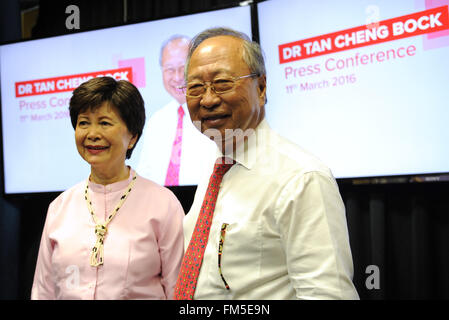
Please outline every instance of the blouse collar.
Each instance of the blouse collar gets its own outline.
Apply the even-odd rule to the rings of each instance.
[[[104,193],[116,192],[124,189],[128,186],[132,179],[135,174],[135,172],[131,167],[130,170],[128,178],[117,182],[106,185],[99,184],[95,183],[88,179],[88,183],[89,189],[93,191],[93,192]]]

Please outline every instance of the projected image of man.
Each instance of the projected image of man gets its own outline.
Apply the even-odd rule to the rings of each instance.
[[[208,150],[211,155],[214,147],[212,142],[199,133],[192,124],[186,104],[185,94],[179,87],[184,84],[184,67],[187,55],[190,38],[182,35],[173,35],[162,44],[159,61],[161,69],[163,85],[168,94],[172,97],[171,101],[153,114],[149,119],[143,141],[143,147],[137,170],[140,174],[162,185],[170,186],[185,185],[196,185],[199,173],[203,167],[204,157],[198,156]]]

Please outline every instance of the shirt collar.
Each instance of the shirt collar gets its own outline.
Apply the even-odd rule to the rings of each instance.
[[[178,110],[179,107],[182,106],[185,115],[189,115],[189,113],[188,108],[186,103],[181,104],[175,99],[174,99],[170,102],[170,106],[171,110],[177,114]]]
[[[267,121],[264,118],[255,129],[253,132],[248,133],[247,143],[241,143],[237,147],[236,152],[232,154],[223,154],[219,148],[217,148],[216,157],[219,158],[225,156],[231,158],[249,170],[251,170],[260,154],[264,153],[266,142],[267,137],[266,135],[270,128]]]

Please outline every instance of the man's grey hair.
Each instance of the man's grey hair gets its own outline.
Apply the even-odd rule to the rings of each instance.
[[[167,45],[177,40],[182,40],[186,42],[186,44],[189,44],[191,40],[191,38],[187,36],[178,34],[174,34],[176,35],[173,35],[169,38],[164,41],[161,46],[159,60],[160,65],[162,68],[162,59],[164,51]]]
[[[260,76],[266,74],[265,64],[262,49],[258,43],[251,40],[247,35],[243,33],[229,28],[221,27],[216,27],[207,29],[195,36],[190,43],[188,54],[185,66],[185,79],[187,83],[187,74],[189,66],[191,56],[195,50],[201,43],[207,39],[214,37],[226,35],[235,37],[243,40],[243,59],[248,66],[251,73],[254,73]]]

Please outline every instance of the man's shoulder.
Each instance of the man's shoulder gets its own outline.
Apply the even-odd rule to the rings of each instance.
[[[287,171],[291,171],[300,174],[311,172],[320,172],[326,175],[333,176],[328,166],[320,159],[315,155],[287,138],[280,135],[269,128],[269,139],[267,139],[267,154],[271,158],[270,160],[277,170],[286,172]]]
[[[154,119],[158,119],[164,117],[170,116],[172,115],[176,115],[177,109],[179,106],[178,102],[175,100],[171,100],[171,101],[156,111],[151,115],[150,116],[150,121]],[[175,119],[176,121],[176,116]]]
[[[176,100],[173,100],[167,104],[150,115],[144,129],[145,140],[144,144],[146,145],[150,142],[147,141],[159,141],[159,139],[164,138],[159,135],[155,135],[155,132],[164,132],[167,130],[167,126],[176,126],[177,120],[176,112],[177,104]]]

